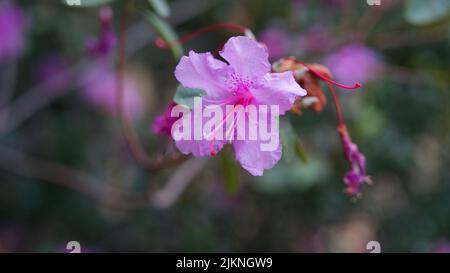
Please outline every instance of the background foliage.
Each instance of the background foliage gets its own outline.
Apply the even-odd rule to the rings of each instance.
[[[450,237],[450,158],[449,1],[381,1],[381,6],[369,6],[363,1],[323,0],[319,1],[257,0],[231,1],[175,0],[166,5],[160,1],[150,1],[153,7],[139,2],[138,11],[130,18],[128,36],[128,72],[134,79],[143,101],[143,116],[134,122],[146,149],[154,155],[169,153],[173,147],[170,140],[151,134],[151,123],[172,98],[177,87],[173,73],[176,62],[172,55],[183,49],[163,50],[154,46],[155,30],[162,35],[185,34],[215,22],[239,23],[251,28],[259,38],[268,30],[277,29],[276,44],[284,43],[283,56],[293,55],[306,62],[320,63],[342,46],[357,41],[374,50],[383,62],[382,70],[364,84],[360,92],[340,92],[345,119],[354,140],[367,158],[368,172],[375,183],[363,189],[363,198],[354,203],[343,192],[342,177],[346,169],[337,133],[335,112],[331,104],[320,114],[305,110],[301,117],[291,114],[283,120],[283,134],[285,142],[301,140],[300,158],[296,154],[295,144],[285,147],[283,160],[261,178],[252,177],[233,165],[233,160],[225,156],[201,162],[186,189],[173,205],[165,209],[149,204],[141,208],[125,210],[114,208],[66,187],[45,182],[44,178],[26,174],[33,167],[54,174],[27,158],[12,156],[10,148],[35,157],[81,170],[109,184],[139,192],[159,190],[177,173],[192,172],[192,168],[171,168],[151,175],[135,165],[126,150],[116,116],[86,101],[75,76],[57,93],[39,87],[39,65],[49,55],[59,55],[67,62],[69,75],[78,75],[92,65],[83,47],[87,38],[98,35],[98,7],[73,8],[56,1],[12,1],[24,10],[30,21],[26,31],[26,46],[21,56],[14,60],[0,60],[2,83],[9,79],[15,81],[12,103],[29,92],[36,91],[23,107],[30,110],[42,101],[46,102],[14,128],[0,132],[0,252],[62,252],[68,241],[79,240],[85,250],[123,252],[223,251],[294,252],[364,252],[367,241],[378,240],[384,252],[420,252],[437,251],[447,244]],[[215,49],[234,32],[217,31],[184,44],[185,50],[210,51]],[[120,12],[120,3],[113,3],[116,25]],[[145,12],[153,12],[153,22],[147,22]],[[61,173],[59,180],[67,182],[70,178]],[[83,187],[97,187],[92,181]]]

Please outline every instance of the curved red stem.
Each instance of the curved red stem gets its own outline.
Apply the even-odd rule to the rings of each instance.
[[[338,117],[339,127],[345,126],[343,119],[342,112],[341,113],[340,103],[336,92],[332,84],[330,83],[328,83],[328,86],[331,92],[333,97],[333,101],[335,105],[336,111]]]

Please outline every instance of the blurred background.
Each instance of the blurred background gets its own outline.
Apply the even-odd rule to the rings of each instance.
[[[373,240],[380,242],[382,252],[450,252],[450,73],[450,27],[449,23],[450,5],[448,0],[383,0],[377,1],[345,0],[203,0],[154,1],[136,0],[134,12],[128,17],[125,91],[125,107],[145,149],[155,160],[176,152],[172,140],[152,132],[152,123],[172,99],[178,84],[173,73],[177,62],[171,51],[156,47],[153,40],[159,35],[184,35],[213,23],[226,22],[241,24],[252,29],[259,41],[267,45],[272,61],[292,55],[305,62],[325,64],[338,81],[349,84],[360,81],[364,86],[358,91],[338,90],[344,117],[353,140],[367,159],[367,167],[374,184],[363,187],[361,199],[355,201],[344,193],[343,177],[347,169],[336,128],[336,115],[327,90],[328,104],[322,113],[314,113],[306,108],[301,115],[289,114],[282,118],[283,160],[261,177],[252,177],[225,154],[211,159],[189,159],[162,170],[149,172],[137,165],[128,152],[117,117],[115,88],[114,63],[117,59],[115,34],[119,28],[121,1],[101,0],[113,9],[113,30],[108,34],[105,11],[99,15],[100,7],[70,7],[61,1],[16,1],[0,0],[0,252],[66,252],[67,241],[79,241],[83,252],[366,252],[366,243]],[[218,30],[199,37],[183,45],[184,50],[213,51],[237,32]],[[296,148],[287,144],[293,139],[297,143]]]

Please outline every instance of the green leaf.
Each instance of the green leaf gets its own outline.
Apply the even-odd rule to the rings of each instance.
[[[426,25],[431,24],[440,20],[446,17],[450,12],[450,0],[430,0],[426,1],[422,0],[407,0],[405,3],[405,19],[410,23],[416,25]]]
[[[283,160],[287,162],[292,162],[308,164],[309,162],[307,154],[305,149],[299,137],[294,130],[290,122],[284,120],[280,120],[280,136],[281,142],[283,146]]]
[[[170,14],[170,8],[166,1],[167,0],[148,0],[150,4],[156,13],[160,16],[164,18],[168,17]]]
[[[190,109],[194,108],[194,100],[195,98],[199,98],[207,94],[206,93],[206,92],[202,90],[198,89],[187,88],[181,85],[179,85],[177,89],[174,97],[174,101],[178,104],[186,107]]]
[[[301,138],[295,137],[293,141],[294,143],[294,145],[295,153],[300,160],[301,161],[306,164],[308,163],[308,157],[305,150],[303,145],[300,139]]]
[[[62,0],[63,4],[73,7],[95,7],[107,4],[114,1],[115,0]]]
[[[173,55],[177,60],[183,56],[184,52],[183,48],[178,42],[178,38],[175,32],[169,24],[154,13],[150,11],[142,13],[145,17],[153,27],[158,34],[163,39],[169,44]]]
[[[220,155],[221,155],[221,161],[223,170],[224,180],[224,184],[226,192],[231,195],[235,195],[238,191],[240,187],[239,178],[239,170],[235,160],[232,154],[230,147],[224,147]]]

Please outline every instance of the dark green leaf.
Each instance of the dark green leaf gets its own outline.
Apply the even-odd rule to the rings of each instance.
[[[174,98],[174,100],[177,104],[185,106],[191,110],[194,106],[194,98],[199,98],[205,95],[207,93],[204,91],[199,89],[195,89],[187,88],[183,86],[180,85],[177,89]]]

